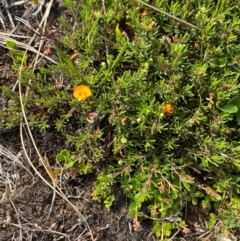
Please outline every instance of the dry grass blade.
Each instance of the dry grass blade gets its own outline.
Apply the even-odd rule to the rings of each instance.
[[[93,235],[89,225],[88,224],[86,220],[76,207],[70,202],[64,193],[63,194],[61,190],[57,185],[55,189],[54,189],[53,185],[50,184],[38,171],[32,163],[27,153],[23,137],[23,123],[20,123],[20,131],[21,143],[26,157],[29,163],[37,175],[42,179],[44,183],[48,186],[67,202],[73,209],[76,213],[81,219],[85,224],[89,231],[91,238],[92,241],[95,241],[93,237]],[[24,109],[23,110],[23,116],[26,123],[28,132],[31,140],[34,146],[34,147],[40,158],[42,158],[37,147],[33,137],[29,126],[28,123]],[[20,100],[22,107],[23,108],[24,108],[22,100]],[[42,161],[44,162],[43,159]],[[19,89],[21,89],[20,87]],[[20,91],[21,93],[21,90]]]
[[[106,59],[108,59],[109,51],[108,46],[106,40],[105,42],[105,47],[106,55]],[[104,16],[106,13],[106,9],[105,2],[106,1],[102,0],[102,4]],[[106,25],[104,22],[104,27],[106,30]]]
[[[43,157],[39,152],[40,156],[39,157],[46,171],[50,177],[52,182],[53,191],[53,195],[51,204],[50,208],[47,218],[48,220],[50,216],[52,211],[56,196],[56,192],[57,182],[58,178],[52,170],[51,166],[50,166],[46,155]],[[49,3],[44,15],[40,23],[40,26],[44,25],[43,26],[43,32],[45,32],[47,21],[53,1],[50,3]],[[40,50],[41,50],[43,43],[43,39],[40,39],[39,48],[38,47],[38,52],[34,60],[33,69],[33,70],[35,69],[38,62]],[[37,31],[34,31],[35,33],[30,42],[33,40],[38,33]],[[22,22],[27,26],[30,27],[28,23],[25,21]],[[28,90],[27,88],[25,95],[29,94],[28,93]],[[29,80],[29,84],[31,81],[32,80]]]
[[[32,16],[36,16],[42,9],[43,5],[44,7],[45,1],[46,0],[42,0],[37,4],[39,5],[35,8],[37,9],[33,14],[32,12]]]
[[[16,156],[6,148],[0,144],[0,155],[2,155],[6,157],[10,160],[14,162],[12,163],[15,164],[19,166],[28,172],[32,177],[33,178],[34,178],[32,173],[24,166],[17,156]]]
[[[40,25],[41,27],[43,23],[44,24],[43,27],[43,32],[45,31],[46,27],[47,20],[50,13],[51,8],[53,1],[54,0],[51,0],[48,4],[44,15],[40,23]],[[35,59],[33,68],[34,70],[36,66],[38,61],[37,61],[39,57],[40,52],[40,48],[41,49],[43,44],[43,40],[41,38],[40,42],[36,58]],[[33,39],[36,35],[36,34],[35,32]]]
[[[15,24],[14,23],[10,12],[9,11],[10,6],[9,6],[7,1],[5,0],[6,1],[1,1],[1,7],[3,8],[3,12],[4,10],[7,14],[9,20],[13,28],[15,28]],[[1,22],[2,24],[4,29],[5,29],[5,25],[4,20],[5,20],[3,16],[2,12],[0,12],[1,18]]]
[[[15,206],[12,200],[11,199],[10,197],[9,199],[14,210],[16,214],[17,219],[19,224],[19,235],[20,233],[19,237],[19,241],[23,240],[22,226],[18,213],[18,211]]]
[[[64,237],[69,241],[70,241],[70,240],[66,234],[64,233],[63,233],[49,229],[45,229],[37,228],[37,227],[33,229],[34,228],[31,228],[27,227],[28,231],[37,232],[46,233],[50,233],[57,234]],[[15,227],[20,228],[20,225],[13,223],[9,224]],[[60,239],[56,239],[58,240],[62,240],[61,236]],[[24,227],[24,223],[22,226]]]
[[[24,122],[25,122],[27,131],[31,140],[35,150],[41,162],[52,181],[51,185],[38,171],[32,163],[28,155],[25,145],[23,135],[23,123],[21,120],[20,127],[20,132],[21,142],[26,158],[30,165],[38,176],[42,179],[44,183],[52,189],[54,193],[56,193],[66,201],[73,209],[85,224],[89,232],[92,241],[94,241],[94,238],[91,230],[89,225],[84,217],[79,211],[68,199],[58,186],[56,182],[55,177],[53,177],[51,170],[47,164],[46,166],[46,161],[41,154],[36,144],[28,123],[28,120],[25,112],[24,105],[22,97],[22,93],[21,84],[19,81],[19,96],[22,113]],[[47,19],[53,2],[53,0],[51,0],[48,5],[46,11],[42,20],[40,24],[40,27],[44,22],[46,26],[46,23]],[[27,51],[31,49],[30,43],[31,44],[36,35],[35,33],[34,35],[29,42],[29,44],[25,46],[26,51],[25,53],[26,55]],[[35,68],[37,61],[39,55],[41,55],[40,51],[36,51],[37,57],[36,55],[34,66],[33,68]],[[20,67],[19,76],[21,76],[22,63]],[[55,196],[54,198],[53,196],[53,202],[54,200]],[[41,48],[41,44],[40,42],[40,46]]]
[[[27,27],[37,34],[40,35],[41,35],[38,31],[33,28],[28,21],[22,18],[15,16],[15,20],[22,23]]]
[[[0,21],[2,25],[4,30],[6,29],[5,24],[3,18],[3,14],[0,8]]]
[[[16,34],[1,32],[0,30],[0,35],[7,36],[14,38],[21,38],[25,39],[29,39],[32,38],[28,36],[16,35]]]
[[[180,22],[185,24],[191,27],[201,31],[202,30],[198,27],[190,23],[175,16],[166,12],[155,7],[151,5],[141,1],[142,0],[135,0],[135,1],[140,3],[156,11],[160,12],[160,13],[165,15]]]
[[[53,191],[53,195],[51,204],[50,208],[47,218],[48,220],[52,211],[56,195],[56,191],[58,176],[51,167],[49,163],[46,154],[43,158],[42,156],[45,166],[47,169],[51,178],[52,184],[54,189]]]
[[[19,48],[27,50],[39,55],[40,55],[50,61],[55,64],[56,62],[54,60],[43,54],[41,52],[30,46],[29,45],[22,42],[20,42],[8,36],[4,33],[0,32],[0,46],[5,47],[3,48],[7,48],[6,45],[6,41],[8,41],[15,42],[16,44]],[[13,36],[15,36],[14,34]]]

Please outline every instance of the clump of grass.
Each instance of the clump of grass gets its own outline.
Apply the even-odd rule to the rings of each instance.
[[[170,18],[136,2],[122,1],[108,1],[104,5],[87,0],[81,4],[74,31],[66,35],[64,46],[79,54],[73,62],[61,49],[55,48],[61,58],[57,66],[41,69],[38,75],[25,71],[20,81],[24,85],[29,88],[29,94],[25,101],[26,110],[32,127],[38,127],[44,131],[52,127],[65,134],[67,142],[71,143],[71,150],[63,149],[56,159],[69,167],[77,169],[81,174],[92,172],[96,172],[98,176],[92,197],[96,200],[103,200],[108,209],[114,201],[114,196],[111,192],[111,186],[118,182],[130,201],[129,212],[134,220],[134,229],[138,230],[141,225],[139,221],[141,217],[149,217],[153,220],[153,232],[162,240],[166,239],[177,229],[183,232],[189,231],[183,217],[182,210],[188,202],[210,211],[207,220],[208,229],[212,229],[219,221],[223,222],[222,232],[228,232],[228,229],[239,226],[239,170],[240,166],[239,129],[238,111],[239,107],[239,78],[240,62],[239,30],[240,22],[238,17],[239,7],[234,1],[184,1],[174,3],[166,1],[154,1],[155,6],[199,27],[200,31]],[[79,101],[72,96],[74,86],[83,85],[88,87],[91,95]],[[9,107],[8,111],[0,114],[6,121],[9,114],[11,124],[16,118],[15,111]],[[143,213],[142,208],[144,204],[148,204],[149,213]],[[71,30],[71,25],[61,19],[67,29]],[[7,95],[12,96],[6,89],[2,88]],[[29,74],[33,82],[28,84]],[[56,84],[62,79],[60,87]]]

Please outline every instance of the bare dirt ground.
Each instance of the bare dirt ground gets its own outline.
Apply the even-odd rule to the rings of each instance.
[[[19,241],[55,241],[59,240],[70,241],[86,241],[90,240],[103,241],[143,241],[158,240],[151,232],[152,221],[144,218],[140,220],[141,226],[138,232],[133,232],[133,220],[128,215],[128,200],[117,185],[112,188],[116,199],[110,212],[100,203],[94,202],[91,197],[96,176],[92,175],[80,176],[68,169],[61,169],[58,180],[58,184],[61,190],[72,204],[76,207],[88,223],[92,234],[92,239],[88,228],[82,219],[70,205],[60,196],[56,195],[52,211],[50,212],[53,195],[53,191],[36,173],[30,165],[24,153],[20,138],[19,125],[10,130],[0,130],[0,241],[14,240]],[[51,167],[57,169],[60,165],[55,161],[56,154],[66,147],[65,139],[62,134],[50,129],[47,133],[41,133],[33,130],[33,135],[38,148],[42,154],[46,154]],[[13,18],[16,29],[11,25],[10,21],[6,16],[5,26],[0,26],[0,31],[8,33],[13,31],[15,35],[32,36],[40,21],[41,13],[34,16],[25,12],[31,10],[21,5],[9,9],[12,16],[21,16],[30,23],[31,28]],[[61,44],[63,32],[56,19],[63,14],[67,14],[61,4],[54,2],[47,26],[47,31],[55,30],[51,37],[46,33],[42,36],[37,36],[32,45],[37,48],[39,39],[44,36],[46,42],[52,46]],[[205,233],[203,221],[204,214],[196,213],[196,209],[187,208],[185,216],[192,230],[191,235],[184,235],[180,232],[171,240],[197,240],[201,233]],[[12,61],[7,50],[0,46],[0,86],[14,87],[17,81],[17,73],[11,69]],[[25,128],[23,132],[24,143],[27,148],[26,151],[32,163],[38,172],[50,183],[52,183],[36,153]],[[8,108],[9,100],[0,93],[0,106],[1,110]],[[50,64],[43,59],[42,65]],[[25,39],[16,38],[21,42]],[[33,13],[38,9],[32,9]]]
[[[1,184],[2,199],[0,206],[0,240],[44,240],[48,241],[53,240],[90,240],[89,233],[83,222],[71,207],[70,208],[61,197],[56,197],[53,209],[49,219],[47,218],[51,204],[53,192],[32,170],[23,155],[18,132],[17,128],[10,132],[5,132],[0,134],[0,139],[5,148],[15,156],[14,160],[7,158],[2,148],[2,154],[0,157],[0,161],[2,176],[8,181],[8,185]],[[102,204],[91,201],[91,194],[93,186],[94,176],[77,176],[76,173],[66,170],[61,175],[61,188],[72,204],[76,206],[85,218],[89,225],[96,240],[140,240],[155,240],[152,236],[150,227],[150,223],[143,220],[141,229],[137,232],[132,232],[132,220],[128,216],[128,202],[118,187],[115,188],[116,202],[110,212],[105,209]],[[53,132],[46,134],[36,133],[38,137],[37,143],[42,149],[51,153],[49,160],[53,163],[55,162],[54,157],[61,147],[62,136],[58,133]],[[33,163],[44,176],[44,169],[34,155],[31,155],[32,148],[30,143],[26,143],[29,147],[28,151],[31,157]],[[55,143],[57,139],[60,143]]]

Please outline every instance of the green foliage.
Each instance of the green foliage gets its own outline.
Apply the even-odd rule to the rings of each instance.
[[[60,162],[64,162],[65,166],[70,167],[72,167],[77,161],[76,157],[74,155],[70,154],[71,153],[67,150],[66,149],[62,150],[56,157],[56,160]]]
[[[12,66],[13,69],[16,70],[20,70],[20,66],[22,65],[21,69],[24,68],[26,68],[27,64],[27,56],[24,51],[19,51],[15,42],[7,40],[6,43],[7,48],[9,49],[10,55],[14,62],[14,64]]]
[[[225,113],[225,117],[230,120],[232,120],[234,117],[234,115],[237,119],[238,124],[240,124],[240,96],[234,96],[225,106],[221,107],[217,107]],[[218,102],[217,104],[219,104]]]
[[[84,160],[81,156],[79,157],[75,155],[70,153],[68,150],[64,149],[56,156],[56,160],[60,162],[63,162],[66,167],[70,168],[74,166],[75,166],[80,174],[86,174],[92,171],[92,166],[91,162]]]
[[[113,195],[111,195],[107,197],[104,201],[105,207],[109,210],[113,203],[115,199],[115,196]]]
[[[31,126],[45,131],[50,127],[63,132],[72,149],[60,151],[56,159],[67,167],[76,169],[82,174],[93,172],[98,174],[92,198],[96,200],[104,200],[105,208],[110,209],[115,198],[111,190],[112,185],[118,183],[130,201],[129,213],[134,219],[135,224],[134,229],[138,229],[138,220],[147,214],[143,212],[143,206],[148,205],[149,214],[154,220],[153,231],[161,240],[165,240],[171,236],[173,230],[187,228],[181,212],[185,203],[191,203],[210,211],[208,225],[210,229],[221,219],[225,225],[223,229],[233,228],[239,225],[239,175],[240,167],[239,126],[240,88],[239,84],[240,58],[240,33],[239,8],[235,1],[177,1],[153,1],[156,7],[186,20],[203,29],[198,31],[133,1],[106,1],[106,12],[102,11],[102,2],[82,1],[79,11],[76,28],[70,34],[66,32],[64,46],[79,53],[76,62],[72,61],[64,49],[54,48],[60,57],[57,65],[41,69],[37,75],[26,70],[20,80],[22,85],[29,88],[29,95],[23,99]],[[81,103],[72,97],[73,88],[80,84],[85,84],[91,88],[93,95]],[[5,113],[0,113],[0,117],[11,119],[4,124],[10,126],[16,116],[11,108],[17,108],[19,102],[12,96],[13,103]],[[96,113],[96,118],[91,124],[86,120],[91,112]],[[67,31],[71,29],[67,21],[62,20]],[[8,96],[12,95],[11,91],[1,88]],[[65,1],[71,10],[73,6],[71,1]],[[176,215],[180,217],[174,219],[168,218]],[[173,109],[167,112],[167,105]],[[17,59],[12,52],[12,59]],[[28,82],[30,74],[32,82]]]

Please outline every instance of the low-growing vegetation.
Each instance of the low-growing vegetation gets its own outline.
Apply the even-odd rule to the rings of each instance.
[[[160,240],[167,240],[178,230],[184,234],[191,231],[184,217],[184,211],[189,203],[206,211],[207,226],[214,239],[218,232],[226,234],[232,229],[240,226],[240,188],[239,183],[240,161],[239,127],[240,117],[240,23],[239,16],[240,8],[238,1],[222,0],[195,1],[191,0],[175,1],[161,0],[145,1],[153,6],[188,22],[186,23],[172,18],[138,1],[102,1],[82,0],[80,6],[78,1],[64,0],[72,18],[71,22],[63,18],[59,19],[67,31],[62,47],[58,46],[53,49],[59,56],[57,64],[40,68],[34,72],[27,68],[27,59],[12,42],[6,43],[14,63],[14,69],[23,62],[22,74],[19,80],[22,86],[26,88],[28,94],[22,97],[30,126],[45,131],[54,128],[65,135],[69,148],[64,148],[55,159],[67,167],[76,169],[79,174],[97,173],[95,188],[92,194],[93,200],[102,201],[109,210],[116,199],[110,188],[114,185],[119,185],[130,200],[129,214],[134,220],[133,228],[137,231],[140,227],[141,216],[153,220],[153,231]],[[1,128],[13,128],[22,116],[18,96],[5,86],[0,89],[11,101],[6,111],[0,111]],[[142,207],[148,207],[148,212]]]

